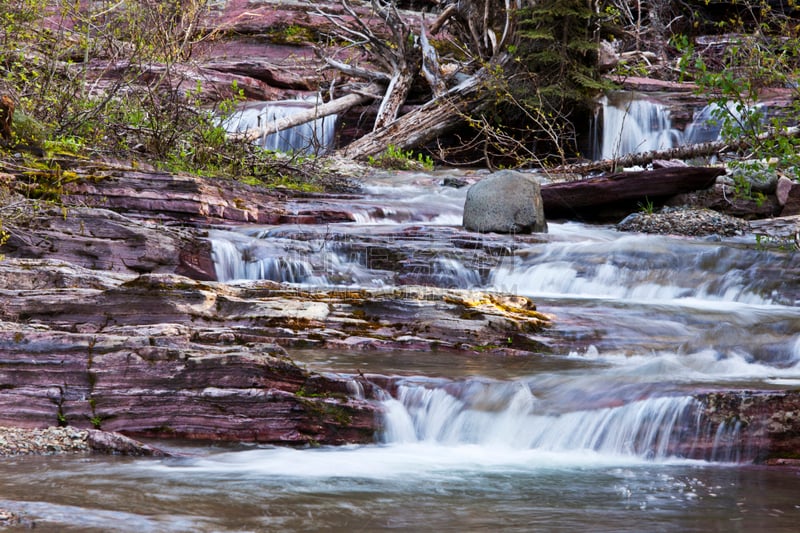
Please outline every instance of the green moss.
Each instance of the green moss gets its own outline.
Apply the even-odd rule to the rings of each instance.
[[[328,402],[311,400],[300,397],[299,400],[309,414],[317,418],[320,422],[335,423],[336,425],[344,427],[349,425],[352,421],[352,416],[345,407],[339,406]]]
[[[269,31],[268,36],[269,40],[276,44],[296,45],[316,42],[317,38],[315,33],[307,27],[302,26],[298,24],[292,24],[288,25],[280,26],[274,28]]]
[[[501,345],[495,344],[485,344],[481,345],[476,345],[472,346],[472,350],[481,353],[489,351],[495,350],[502,347]]]

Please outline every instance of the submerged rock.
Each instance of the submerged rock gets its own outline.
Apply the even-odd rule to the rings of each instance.
[[[479,232],[520,233],[547,232],[547,227],[539,182],[534,178],[520,172],[505,170],[496,173],[472,185],[468,191],[464,208],[463,225],[466,229]]]
[[[708,434],[705,440],[694,445],[694,455],[698,455],[698,450],[715,448],[717,455],[737,456],[744,460],[777,465],[800,465],[800,391],[763,391],[745,390],[743,391],[721,391],[697,394],[696,398],[704,404],[704,416],[711,422],[714,431]],[[732,438],[725,440],[717,437],[721,432],[720,427],[727,429]]]

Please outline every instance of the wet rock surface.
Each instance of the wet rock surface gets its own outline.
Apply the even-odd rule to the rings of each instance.
[[[550,333],[553,324],[528,298],[453,287],[443,288],[450,273],[431,270],[432,259],[447,253],[481,277],[475,285],[485,284],[485,270],[516,254],[513,243],[533,244],[548,236],[485,236],[452,227],[416,225],[377,227],[356,239],[332,230],[325,236],[350,256],[372,258],[369,267],[395,272],[393,287],[317,289],[268,281],[216,283],[207,234],[216,225],[267,221],[274,225],[352,220],[358,195],[300,195],[286,191],[261,191],[225,181],[197,180],[155,172],[117,170],[101,179],[84,178],[73,183],[67,213],[44,211],[32,230],[13,233],[0,268],[0,424],[36,430],[64,423],[88,435],[81,445],[93,450],[127,449],[123,441],[108,445],[108,431],[139,438],[179,438],[299,445],[371,443],[380,427],[379,408],[371,401],[376,385],[391,391],[394,377],[371,375],[320,375],[301,368],[288,359],[286,348],[468,352],[497,356],[534,356],[554,347],[568,353],[567,340]],[[788,460],[797,448],[794,426],[757,425],[756,420],[786,420],[794,409],[790,395],[752,393],[759,409],[732,406],[728,415],[750,420],[741,434],[758,450],[753,454],[762,461]],[[714,211],[666,210],[656,232],[694,235],[747,229]],[[739,391],[715,393],[730,402],[742,395]],[[437,243],[428,256],[420,251]]]
[[[133,436],[265,442],[287,444],[372,442],[377,428],[376,405],[366,400],[347,396],[349,378],[321,376],[302,370],[289,360],[282,346],[310,346],[361,349],[466,350],[474,347],[503,346],[512,335],[533,334],[550,323],[527,299],[475,292],[410,286],[401,289],[333,291],[291,288],[274,282],[255,282],[238,286],[192,280],[176,274],[124,275],[95,271],[84,277],[78,267],[53,261],[8,258],[0,264],[3,304],[0,308],[0,384],[0,423],[35,428],[62,422],[83,429],[96,427]],[[25,285],[14,280],[27,278],[38,280]],[[361,386],[368,393],[372,386],[365,381]]]
[[[546,232],[547,228],[540,186],[536,178],[519,172],[505,170],[493,174],[471,186],[468,191],[464,207],[463,226],[470,231],[508,233],[521,233]]]
[[[707,442],[701,442],[698,448],[705,446],[708,450],[715,446],[720,453],[726,453],[732,450],[744,458],[760,463],[779,465],[800,465],[798,453],[800,449],[800,391],[761,391],[746,390],[737,392],[725,391],[705,393],[696,396],[705,406],[705,415],[715,427],[738,427],[739,437],[722,443],[709,438]]]

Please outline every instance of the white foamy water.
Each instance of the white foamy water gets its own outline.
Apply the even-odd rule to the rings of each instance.
[[[280,152],[293,152],[310,153],[316,155],[326,153],[333,145],[336,125],[338,117],[333,114],[267,135],[262,135],[257,141],[259,145],[268,150]],[[303,99],[249,103],[237,111],[225,122],[224,127],[231,132],[239,132],[266,127],[280,122],[280,120],[311,108],[318,104],[319,98]]]
[[[369,223],[247,228],[211,232],[218,272],[238,284],[259,276],[287,283],[390,287],[406,274],[425,270],[418,279],[442,286],[505,288],[531,297],[540,310],[553,317],[553,327],[537,332],[519,331],[503,346],[539,350],[521,355],[499,355],[488,350],[467,354],[439,350],[426,353],[350,351],[319,357],[311,370],[352,375],[357,371],[398,376],[399,384],[379,400],[386,413],[374,445],[293,449],[257,446],[191,448],[187,457],[155,460],[97,457],[29,458],[6,462],[0,469],[0,507],[30,514],[39,529],[86,531],[349,531],[390,529],[409,531],[592,531],[637,532],[653,527],[667,532],[743,530],[787,533],[797,530],[796,473],[746,465],[752,457],[736,419],[715,427],[702,417],[697,391],[800,387],[800,277],[793,255],[767,252],[745,244],[619,234],[609,227],[551,223],[549,236],[538,242],[508,236],[469,240],[435,224],[460,222],[460,191],[428,191],[413,185],[398,190],[376,188],[370,197],[351,206],[356,218]],[[481,263],[484,244],[503,261]],[[408,253],[392,264],[388,243]],[[365,395],[353,382],[347,388],[356,398]]]
[[[598,159],[614,159],[628,154],[669,149],[681,143],[683,134],[672,126],[668,108],[664,105],[649,101],[632,93],[625,93],[625,97],[617,97],[613,101],[607,97],[602,97],[600,102],[603,131]]]

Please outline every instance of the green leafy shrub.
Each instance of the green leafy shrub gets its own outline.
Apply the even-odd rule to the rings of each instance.
[[[760,1],[745,2],[754,18],[748,21],[736,19],[723,23],[727,44],[719,57],[710,57],[695,48],[694,44],[685,36],[677,36],[673,42],[682,55],[679,63],[683,79],[691,80],[698,86],[697,92],[714,105],[713,117],[721,129],[721,138],[737,148],[739,158],[729,162],[730,166],[757,173],[766,165],[767,171],[784,170],[796,176],[800,157],[800,139],[796,128],[800,120],[800,88],[797,81],[800,77],[800,27],[793,20],[772,12],[768,2]],[[774,110],[765,107],[760,104],[773,88],[791,93],[788,105]],[[749,195],[749,186],[742,181],[739,189]],[[748,34],[742,33],[745,27],[755,27]]]
[[[385,169],[406,170],[432,170],[434,165],[432,158],[413,151],[405,151],[393,145],[388,145],[386,151],[376,157],[369,156],[368,163],[373,166]]]

